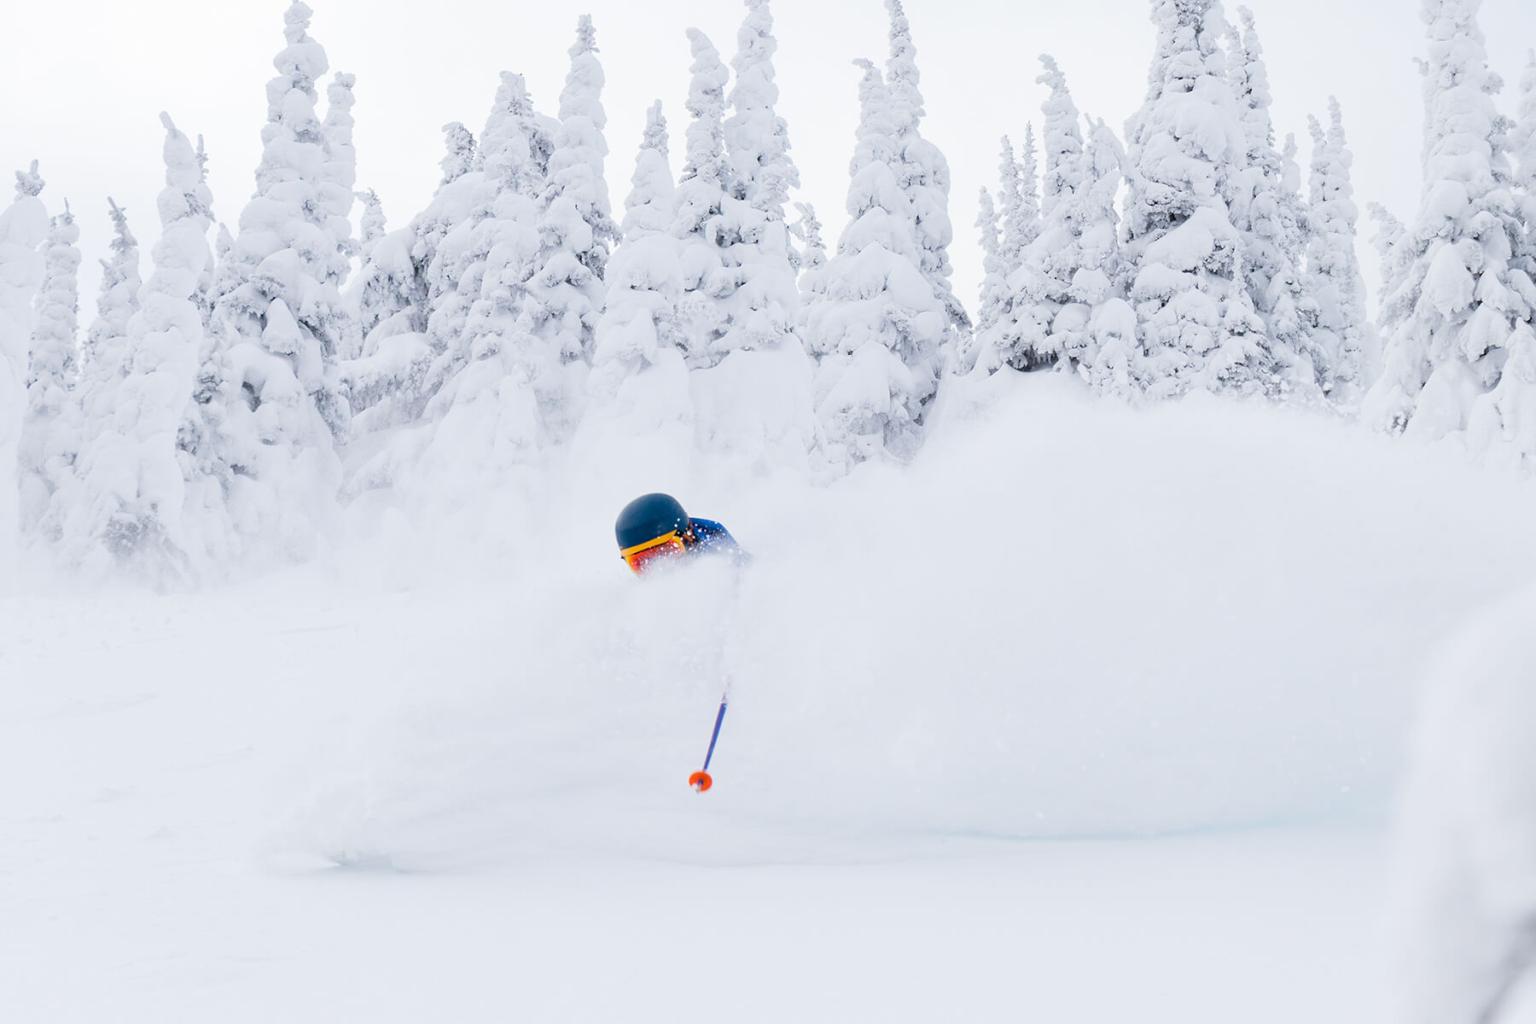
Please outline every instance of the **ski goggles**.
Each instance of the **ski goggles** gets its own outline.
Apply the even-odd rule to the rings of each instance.
[[[676,531],[621,551],[621,555],[634,573],[641,574],[653,562],[666,559],[682,553],[685,549],[685,543],[680,533]]]

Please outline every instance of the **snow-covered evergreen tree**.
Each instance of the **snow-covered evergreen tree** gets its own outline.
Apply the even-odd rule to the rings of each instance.
[[[998,167],[1000,207],[1000,255],[1005,279],[1011,277],[1021,264],[1024,250],[1038,232],[1038,218],[1026,214],[1025,183],[1011,138],[1005,135],[1001,141],[1001,149]]]
[[[1061,207],[1070,205],[1082,183],[1084,143],[1081,128],[1081,116],[1069,90],[1065,76],[1055,59],[1048,54],[1041,56],[1042,74],[1035,80],[1049,89],[1049,95],[1043,106],[1045,167],[1041,187],[1040,209],[1043,220],[1048,221],[1057,216]],[[1026,156],[1032,160],[1032,139],[1026,138]]]
[[[691,367],[710,367],[720,360],[716,342],[728,332],[731,323],[725,301],[735,289],[735,274],[727,269],[721,249],[721,218],[732,181],[724,153],[724,89],[729,75],[715,47],[701,31],[691,28],[688,33],[693,59],[687,108],[692,118],[686,133],[685,165],[677,188],[677,213],[673,228],[681,243],[679,258],[680,280],[679,317],[687,339],[686,353]]]
[[[1039,321],[1029,282],[1038,283],[1041,273],[1038,265],[1026,271],[1025,265],[1041,232],[1041,220],[1038,167],[1033,123],[1026,125],[1022,162],[1018,160],[1010,137],[1002,137],[999,171],[1001,197],[999,259],[1002,283],[997,314],[989,327],[976,330],[974,352],[959,362],[978,365],[989,374],[1005,363],[1021,369],[1035,369],[1051,362],[1035,355],[1044,349],[1048,322]]]
[[[807,343],[820,360],[815,389],[820,455],[832,472],[844,472],[861,462],[885,456],[910,457],[919,445],[925,408],[934,395],[943,358],[941,345],[953,322],[922,267],[924,249],[914,235],[915,219],[898,173],[903,161],[902,130],[907,114],[873,63],[859,60],[863,75],[860,91],[861,112],[847,206],[851,220],[809,303],[806,317]]]
[[[521,288],[538,248],[537,202],[544,185],[545,166],[540,164],[535,136],[544,130],[523,76],[504,71],[480,141],[477,171],[446,178],[431,206],[415,222],[412,255],[426,281],[424,330],[434,356],[431,369],[421,389],[420,403],[435,402],[430,419],[439,420],[456,396],[443,393],[470,358],[476,336],[510,333],[522,306]],[[449,132],[450,159],[458,151]],[[412,419],[422,411],[419,405],[409,414]]]
[[[19,450],[19,473],[22,531],[40,532],[51,539],[57,525],[45,522],[51,497],[70,473],[79,448],[81,425],[74,394],[79,372],[77,357],[79,342],[78,312],[79,228],[66,200],[63,212],[52,218],[45,246],[45,271],[36,306],[37,310],[30,348],[27,387],[27,404]]]
[[[17,451],[26,401],[25,381],[34,314],[34,299],[43,277],[44,261],[40,248],[49,229],[49,218],[39,195],[45,185],[34,160],[27,172],[16,172],[16,198],[0,216],[0,586],[15,578],[14,559],[18,529]]]
[[[1313,348],[1321,357],[1323,391],[1340,401],[1356,399],[1363,367],[1365,334],[1364,287],[1356,253],[1357,208],[1354,201],[1350,171],[1353,160],[1344,132],[1341,109],[1336,99],[1330,99],[1330,126],[1326,133],[1314,117],[1309,120],[1313,146],[1310,206],[1310,238],[1307,253],[1308,291],[1317,311]]]
[[[1511,152],[1515,161],[1515,181],[1519,206],[1525,225],[1525,245],[1521,258],[1521,265],[1529,277],[1536,278],[1536,48],[1529,53],[1526,67],[1521,78],[1515,125],[1511,137]]]
[[[981,239],[984,277],[981,285],[976,330],[978,334],[989,332],[996,326],[1001,315],[1007,285],[1002,261],[1000,224],[997,209],[989,189],[982,187],[979,193],[976,227]]]
[[[536,341],[527,295],[530,275],[538,269],[545,238],[541,223],[551,143],[560,126],[537,113],[522,76],[505,71],[480,141],[481,170],[468,173],[441,189],[421,229],[431,230],[434,222],[447,225],[428,264],[430,313],[426,332],[435,357],[424,387],[426,420],[432,425],[423,467],[440,467],[455,480],[458,466],[470,465],[489,475],[529,462],[548,436],[539,406],[539,394],[559,390],[562,364],[560,349]],[[429,236],[418,236],[418,251]]]
[[[726,153],[732,172],[731,184],[733,197],[744,200],[774,222],[783,222],[790,189],[799,188],[799,173],[791,157],[787,123],[775,110],[779,95],[773,60],[778,47],[768,0],[745,0],[748,12],[738,34],[738,51],[732,63],[736,81],[728,99],[733,113],[723,124]]]
[[[625,207],[622,240],[608,264],[606,306],[598,325],[594,361],[589,388],[596,409],[638,429],[663,429],[670,424],[685,425],[690,432],[692,409],[688,389],[688,372],[683,360],[684,337],[677,322],[676,306],[679,290],[677,259],[678,241],[672,232],[676,191],[669,162],[668,126],[659,100],[650,108]]]
[[[194,477],[196,465],[179,440],[198,379],[202,326],[195,299],[198,281],[210,256],[206,235],[211,223],[208,193],[190,141],[164,113],[166,184],[157,200],[163,232],[152,253],[153,267],[124,338],[123,377],[111,391],[110,401],[95,400],[86,407],[93,420],[76,463],[77,484],[56,499],[53,513],[61,525],[63,552],[69,562],[97,572],[115,563],[130,565],[153,576],[193,571],[211,552],[223,554],[225,522],[207,519],[206,490],[222,491],[222,484]]]
[[[539,249],[526,285],[526,313],[533,333],[549,354],[534,382],[547,427],[556,439],[568,436],[578,421],[597,323],[604,305],[604,278],[610,251],[619,231],[611,219],[605,172],[607,146],[603,133],[607,118],[600,98],[605,79],[597,54],[595,30],[589,16],[580,17],[576,41],[569,50],[571,64],[560,100],[560,124],[549,159],[546,185],[540,197]]]
[[[101,261],[102,271],[96,316],[88,330],[82,352],[80,378],[74,396],[80,422],[79,451],[84,451],[109,424],[114,416],[117,389],[127,370],[131,356],[128,340],[128,329],[133,317],[139,312],[142,284],[138,243],[128,225],[126,211],[109,198],[109,211],[114,227],[111,259]],[[68,503],[75,501],[81,492],[74,484],[79,475],[74,475],[55,495],[49,517],[61,527]],[[210,277],[206,272],[199,277],[199,304],[200,324],[206,296],[200,290]]]
[[[102,354],[117,347],[115,343],[126,335],[127,324],[139,307],[139,292],[142,285],[138,242],[129,227],[125,211],[109,198],[109,212],[114,228],[114,238],[110,244],[111,258],[99,261],[102,269],[97,302],[97,313],[87,332],[82,351],[81,365],[87,380],[94,374],[93,368]],[[123,353],[117,352],[113,362],[119,361]],[[108,373],[115,376],[115,367]]]
[[[1120,140],[1103,121],[1093,121],[1085,144],[1082,183],[1076,192],[1077,222],[1077,261],[1079,268],[1073,275],[1072,298],[1092,310],[1081,351],[1076,336],[1069,330],[1063,339],[1064,352],[1078,366],[1078,374],[1100,391],[1124,396],[1132,393],[1133,370],[1138,350],[1136,311],[1127,300],[1121,286],[1126,276],[1119,238],[1118,196],[1125,177],[1126,154]]]
[[[1404,224],[1387,209],[1376,203],[1368,205],[1368,212],[1375,226],[1372,243],[1377,255],[1378,272],[1381,284],[1375,327],[1381,338],[1391,337],[1411,315],[1415,294],[1408,285],[1408,270],[1413,260],[1413,246],[1407,244],[1407,230]]]
[[[737,79],[729,97],[732,113],[723,126],[728,178],[719,227],[723,263],[734,278],[734,289],[725,303],[730,326],[713,346],[722,356],[737,351],[759,351],[799,345],[793,335],[799,307],[796,261],[784,210],[790,188],[799,186],[799,175],[790,156],[786,123],[776,112],[778,94],[772,60],[777,47],[767,0],[747,0],[748,12],[738,35],[738,52],[733,61]]]
[[[1141,352],[1131,368],[1136,386],[1152,397],[1175,396],[1194,388],[1258,392],[1273,378],[1273,361],[1262,335],[1239,334],[1223,329],[1224,314],[1230,305],[1243,239],[1230,217],[1225,197],[1244,150],[1245,138],[1219,42],[1225,25],[1217,0],[1153,0],[1153,19],[1159,31],[1146,102],[1130,125],[1125,251],[1131,272],[1130,297],[1138,315]]]
[[[327,90],[328,104],[324,125],[325,161],[321,192],[331,218],[329,225],[330,232],[338,241],[333,276],[338,287],[343,284],[350,269],[350,259],[358,251],[351,234],[351,213],[355,197],[357,156],[353,138],[355,120],[353,116],[355,75],[337,72]]]
[[[1264,320],[1265,331],[1253,337],[1254,343],[1267,348],[1276,378],[1265,383],[1271,393],[1309,398],[1320,390],[1331,391],[1338,371],[1334,364],[1342,356],[1337,335],[1321,341],[1314,330],[1316,317],[1301,268],[1306,238],[1306,216],[1296,189],[1289,186],[1286,158],[1277,148],[1271,112],[1272,100],[1265,61],[1253,14],[1247,7],[1238,7],[1240,26],[1230,32],[1230,77],[1243,133],[1242,147],[1225,188],[1233,224],[1242,236],[1247,284],[1252,303]]]
[[[1429,60],[1422,66],[1427,114],[1422,202],[1412,230],[1398,246],[1406,268],[1401,279],[1389,283],[1390,301],[1410,309],[1386,341],[1382,374],[1362,403],[1362,420],[1373,426],[1430,441],[1465,431],[1475,449],[1488,449],[1503,441],[1503,454],[1524,459],[1536,458],[1536,382],[1531,381],[1531,314],[1536,288],[1515,262],[1523,231],[1514,201],[1506,135],[1508,126],[1492,101],[1500,80],[1489,70],[1483,36],[1477,22],[1478,0],[1424,0],[1421,10],[1428,31]]]
[[[885,71],[898,154],[893,168],[912,212],[915,239],[920,248],[920,266],[953,325],[940,346],[952,346],[961,333],[970,329],[969,317],[953,292],[948,248],[954,237],[949,213],[950,169],[944,153],[922,135],[921,124],[926,112],[911,29],[901,0],[885,0],[890,20],[890,51]]]
[[[360,257],[366,262],[371,255],[373,247],[383,238],[387,231],[387,221],[380,198],[375,190],[370,188],[356,193],[354,197],[363,203],[363,210],[360,220]]]
[[[475,168],[478,156],[474,137],[462,123],[456,121],[443,125],[442,130],[444,137],[445,153],[439,164],[442,172],[439,188],[450,184]]]
[[[984,339],[980,357],[981,368],[989,370],[1005,364],[1024,371],[1064,364],[1082,373],[1098,358],[1094,323],[1100,307],[1118,299],[1115,283],[1119,275],[1114,201],[1122,180],[1123,155],[1113,134],[1101,125],[1094,128],[1090,146],[1084,142],[1081,117],[1059,65],[1046,54],[1038,81],[1051,91],[1044,105],[1046,165],[1040,204],[1041,221],[1008,282],[1007,310],[995,340]],[[1124,322],[1114,317],[1112,334],[1118,334]]]
[[[805,275],[818,273],[826,266],[827,256],[824,240],[824,229],[813,204],[806,202],[797,202],[796,207],[800,217],[791,228],[800,245],[799,265],[802,273],[801,292],[807,291]]]
[[[216,312],[225,341],[218,370],[217,409],[204,409],[203,419],[217,423],[218,460],[236,477],[237,522],[297,552],[307,548],[340,480],[336,443],[346,435],[350,411],[341,387],[336,357],[348,327],[338,288],[346,269],[349,229],[341,207],[351,208],[351,188],[332,181],[327,164],[327,132],[316,113],[316,82],[327,69],[325,51],[308,33],[311,10],[299,0],[294,0],[285,17],[286,46],[273,61],[279,74],[268,83],[268,123],[262,130],[263,154],[257,173],[257,190],[241,215],[239,233],[229,257],[233,286],[219,296]]]

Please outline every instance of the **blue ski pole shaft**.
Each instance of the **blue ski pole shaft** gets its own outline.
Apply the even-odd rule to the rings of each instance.
[[[718,741],[723,721],[728,705],[728,694],[722,698],[714,724],[712,735],[702,769],[707,772]]]

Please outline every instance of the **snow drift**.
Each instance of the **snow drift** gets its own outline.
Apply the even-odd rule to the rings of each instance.
[[[1502,606],[1480,612],[1436,657],[1428,678],[1413,744],[1413,771],[1404,813],[1398,883],[1405,967],[1400,1020],[1412,1022],[1514,1024],[1536,1020],[1536,688],[1536,644],[1530,624],[1536,619],[1536,590]]]
[[[509,499],[471,529],[416,531],[397,510],[378,517],[378,542],[334,568],[366,571],[414,598],[409,616],[380,604],[382,650],[366,653],[370,715],[354,718],[347,743],[302,771],[307,810],[276,846],[349,861],[420,865],[498,856],[527,844],[634,844],[654,855],[733,848],[722,836],[771,821],[793,833],[977,833],[1016,837],[1141,834],[1333,817],[1379,808],[1392,786],[1416,668],[1440,635],[1469,609],[1536,576],[1532,484],[1466,467],[1455,456],[1366,436],[1332,418],[1211,400],[1140,411],[1089,401],[1063,380],[1002,376],[984,387],[1003,394],[951,400],[932,441],[909,469],[869,465],[835,487],[736,478],[672,453],[603,464],[594,448],[570,463],[532,513]],[[610,517],[639,489],[672,489],[696,514],[723,518],[756,558],[738,580],[725,565],[698,565],[642,584],[628,577],[611,548]],[[696,800],[682,784],[702,755],[716,700],[727,678],[733,688],[712,794]],[[472,581],[444,579],[445,554],[422,537],[460,536]]]

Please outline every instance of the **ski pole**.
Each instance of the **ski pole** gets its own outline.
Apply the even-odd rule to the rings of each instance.
[[[728,706],[729,690],[727,690],[721,701],[714,724],[711,738],[703,765],[703,769],[692,774],[689,779],[689,785],[697,792],[702,793],[710,789],[712,785],[712,778],[708,771],[716,746],[725,714]]]

